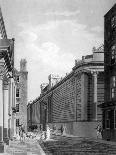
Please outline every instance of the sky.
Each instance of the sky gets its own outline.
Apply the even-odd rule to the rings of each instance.
[[[33,100],[39,96],[41,91],[39,86],[43,83],[48,83],[48,76],[51,74],[56,74],[63,77],[67,74],[65,73],[70,73],[75,64],[75,59],[81,59],[83,55],[92,54],[92,47],[99,47],[104,41],[104,16],[108,11],[116,2],[116,0],[0,0],[1,7],[6,29],[7,34],[8,38],[15,38],[15,66],[19,71],[20,64],[20,60],[25,58],[27,60],[28,82],[28,100]]]

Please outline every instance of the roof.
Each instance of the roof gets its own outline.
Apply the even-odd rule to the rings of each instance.
[[[115,12],[116,10],[116,2],[112,7],[104,16],[104,17],[108,16],[110,12],[114,10]]]

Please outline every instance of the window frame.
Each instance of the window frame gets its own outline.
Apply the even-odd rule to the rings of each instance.
[[[16,119],[16,127],[19,127],[19,118]],[[17,122],[18,121],[18,123]],[[17,125],[18,124],[18,125]]]
[[[116,15],[114,15],[111,19],[111,27],[114,28],[116,27]]]
[[[107,115],[109,111],[110,114],[111,110],[107,110],[106,113],[105,117],[106,115],[105,123],[106,121],[105,126],[106,129],[110,129],[110,125],[111,121],[110,123],[110,118],[107,119],[107,116],[109,115]],[[107,127],[107,120],[109,120],[109,127]]]
[[[16,103],[16,112],[19,112],[19,103]],[[18,109],[17,111],[17,107],[18,105]]]
[[[16,88],[16,98],[20,98],[20,89],[18,88]],[[18,95],[19,94],[17,97],[17,91],[19,92]]]
[[[116,129],[116,108],[114,111],[114,129]]]
[[[114,45],[112,45],[111,48],[111,65],[112,65],[116,64],[116,44]]]
[[[21,76],[17,75],[17,80],[16,80],[18,84],[20,81],[20,77]]]
[[[114,74],[112,77],[111,75],[110,84],[110,99],[114,99],[115,98],[115,94],[116,84],[116,76]]]

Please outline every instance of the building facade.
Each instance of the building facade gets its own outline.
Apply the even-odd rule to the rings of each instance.
[[[15,105],[15,99],[14,95],[15,91],[14,74],[13,75],[14,67],[14,39],[8,39],[7,36],[4,23],[2,13],[0,8],[0,153],[4,152],[4,141],[7,145],[10,137],[11,139],[15,134],[15,128],[14,117],[15,115],[12,107]]]
[[[104,81],[105,86],[104,98],[104,102],[100,107],[102,108],[103,114],[103,139],[107,140],[111,140],[116,141],[116,4],[105,14],[104,19],[104,69],[105,81]]]
[[[83,137],[95,137],[96,133],[95,129],[98,124],[101,124],[102,118],[102,114],[101,109],[96,106],[104,101],[104,50],[102,45],[101,47],[97,48],[93,48],[93,54],[85,56],[82,57],[82,60],[77,61],[76,59],[75,64],[75,65],[72,69],[72,71],[63,78],[61,78],[58,76],[50,75],[48,79],[49,79],[49,83],[50,84],[46,85],[45,84],[41,85],[41,93],[39,97],[30,104],[28,106],[28,109],[30,109],[29,107],[32,106],[31,119],[30,118],[31,125],[36,124],[40,128],[41,128],[46,131],[46,125],[49,125],[50,128],[54,128],[54,125],[57,129],[61,129],[62,124],[66,130],[65,132],[68,134],[71,134]]]
[[[16,99],[16,131],[17,135],[19,133],[19,129],[20,125],[24,125],[23,126],[26,132],[27,130],[27,105],[28,91],[27,93],[28,85],[28,78],[27,65],[27,61],[25,59],[21,59],[20,64],[20,71],[15,70],[15,74],[16,88],[16,95],[15,93],[16,97],[15,95]]]

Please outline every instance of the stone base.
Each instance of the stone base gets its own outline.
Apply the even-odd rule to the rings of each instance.
[[[4,143],[2,142],[0,142],[0,153],[4,153]]]

